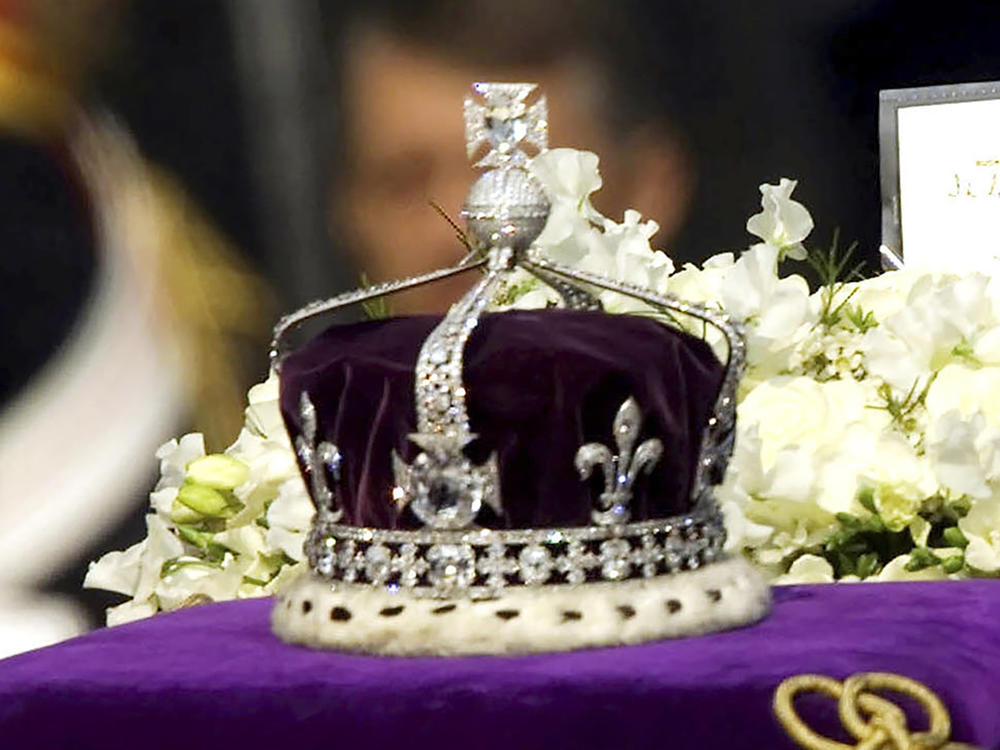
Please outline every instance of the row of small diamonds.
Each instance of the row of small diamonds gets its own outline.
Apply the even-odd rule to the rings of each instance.
[[[316,528],[307,543],[307,552],[313,569],[324,578],[349,582],[364,581],[372,584],[438,588],[454,595],[476,587],[497,589],[512,585],[577,584],[592,580],[614,581],[639,577],[647,577],[696,568],[715,559],[721,551],[725,538],[721,522],[715,519],[711,522],[648,529],[642,533],[596,541],[584,541],[572,535],[574,530],[549,530],[544,541],[519,544],[500,539],[482,543],[458,542],[433,544],[390,541],[379,531],[355,535],[328,533],[328,529]],[[342,531],[348,527],[332,527]]]
[[[461,435],[468,435],[470,431],[466,403],[466,391],[463,384],[464,347],[478,323],[480,316],[492,297],[506,269],[496,264],[494,256],[500,254],[502,250],[494,249],[490,251],[490,272],[454,306],[428,336],[421,348],[415,368],[415,394],[418,432],[426,434],[441,432],[455,432]]]

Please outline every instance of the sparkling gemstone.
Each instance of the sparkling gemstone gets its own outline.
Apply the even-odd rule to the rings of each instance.
[[[552,557],[548,549],[539,545],[528,545],[522,549],[519,555],[520,575],[524,583],[530,585],[544,584],[551,574],[553,566]]]
[[[431,349],[428,355],[428,360],[433,364],[439,365],[448,361],[448,350],[443,346],[439,345],[432,348]]]
[[[524,117],[509,117],[510,113],[504,108],[497,108],[490,111],[486,118],[487,135],[492,145],[499,147],[506,145],[506,151],[525,138],[528,133],[528,123]]]
[[[316,571],[322,576],[326,577],[330,576],[333,572],[335,564],[335,555],[331,552],[325,552],[320,554],[316,562]]]
[[[400,546],[398,558],[394,561],[394,567],[400,571],[400,584],[409,588],[416,585],[422,572],[426,569],[426,562],[422,559],[417,557],[417,546],[411,543],[405,543]]]
[[[341,541],[337,548],[336,552],[337,556],[337,564],[343,568],[347,568],[352,565],[356,549],[355,543],[351,540]]]
[[[674,534],[667,537],[664,546],[665,562],[670,570],[674,571],[680,568],[684,557],[684,544]]]
[[[384,582],[388,577],[391,571],[391,554],[389,549],[382,544],[370,546],[365,553],[365,574],[369,581],[376,584]]]
[[[432,545],[425,556],[430,564],[428,579],[434,586],[445,591],[470,586],[475,578],[475,558],[473,550],[470,545],[454,544]]]
[[[602,543],[600,547],[600,558],[602,565],[601,571],[604,578],[608,580],[618,580],[624,578],[629,572],[631,565],[629,558],[631,547],[626,539],[611,539]]]
[[[414,464],[411,479],[414,497],[411,507],[418,518],[426,524],[438,528],[462,528],[472,523],[481,508],[488,484],[466,464],[449,464],[441,465],[428,458],[421,461],[419,457]]]

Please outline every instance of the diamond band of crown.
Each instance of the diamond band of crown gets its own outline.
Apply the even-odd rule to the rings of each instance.
[[[583,585],[594,582],[631,580],[697,569],[721,557],[725,536],[721,516],[715,513],[704,516],[692,515],[613,527],[582,527],[506,530],[472,529],[450,532],[428,529],[409,531],[342,526],[335,523],[315,523],[305,546],[311,569],[323,579],[350,584],[369,584],[394,590],[406,589],[418,597],[443,598],[462,596],[474,599],[494,598],[510,587],[553,585]]]
[[[297,447],[312,484],[318,512],[305,547],[314,574],[332,582],[408,589],[418,596],[489,598],[509,587],[575,585],[665,575],[711,563],[721,555],[726,535],[712,488],[721,481],[734,444],[736,387],[745,365],[745,347],[741,326],[719,311],[553,262],[531,246],[545,225],[550,206],[542,188],[525,167],[529,161],[521,144],[545,151],[547,119],[544,97],[528,105],[534,84],[475,84],[480,101],[466,100],[465,121],[469,157],[489,147],[476,166],[490,168],[472,185],[463,213],[478,250],[454,267],[313,303],[281,320],[275,330],[271,357],[279,368],[286,334],[305,319],[480,267],[486,275],[450,310],[424,341],[416,362],[414,392],[418,429],[408,437],[419,450],[410,464],[393,455],[394,500],[400,509],[408,508],[425,527],[413,530],[393,530],[343,525],[336,490],[341,458],[334,445],[317,442],[315,411],[304,393],[299,413],[307,440]],[[568,308],[600,310],[594,291],[608,290],[642,301],[654,308],[693,317],[721,332],[728,348],[722,383],[703,434],[691,488],[692,511],[675,517],[630,522],[633,486],[658,463],[665,446],[655,436],[639,441],[642,418],[638,404],[631,397],[621,407],[611,427],[610,444],[588,443],[571,456],[583,482],[602,471],[605,490],[595,499],[589,527],[486,530],[474,525],[484,505],[502,517],[502,493],[496,454],[477,466],[464,453],[477,437],[469,420],[463,372],[465,347],[501,283],[516,268],[524,269],[557,291]]]

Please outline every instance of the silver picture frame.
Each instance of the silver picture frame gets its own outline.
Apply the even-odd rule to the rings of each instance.
[[[983,82],[883,90],[879,92],[879,139],[882,243],[881,253],[883,266],[887,268],[898,267],[905,258],[902,236],[902,199],[900,185],[899,126],[898,114],[900,109],[936,104],[979,101],[1000,99],[1000,81]]]

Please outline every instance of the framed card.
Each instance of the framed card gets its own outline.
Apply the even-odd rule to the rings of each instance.
[[[883,259],[899,256],[906,264],[944,271],[992,270],[1000,267],[1000,82],[990,82],[880,91],[879,123],[881,176]]]

